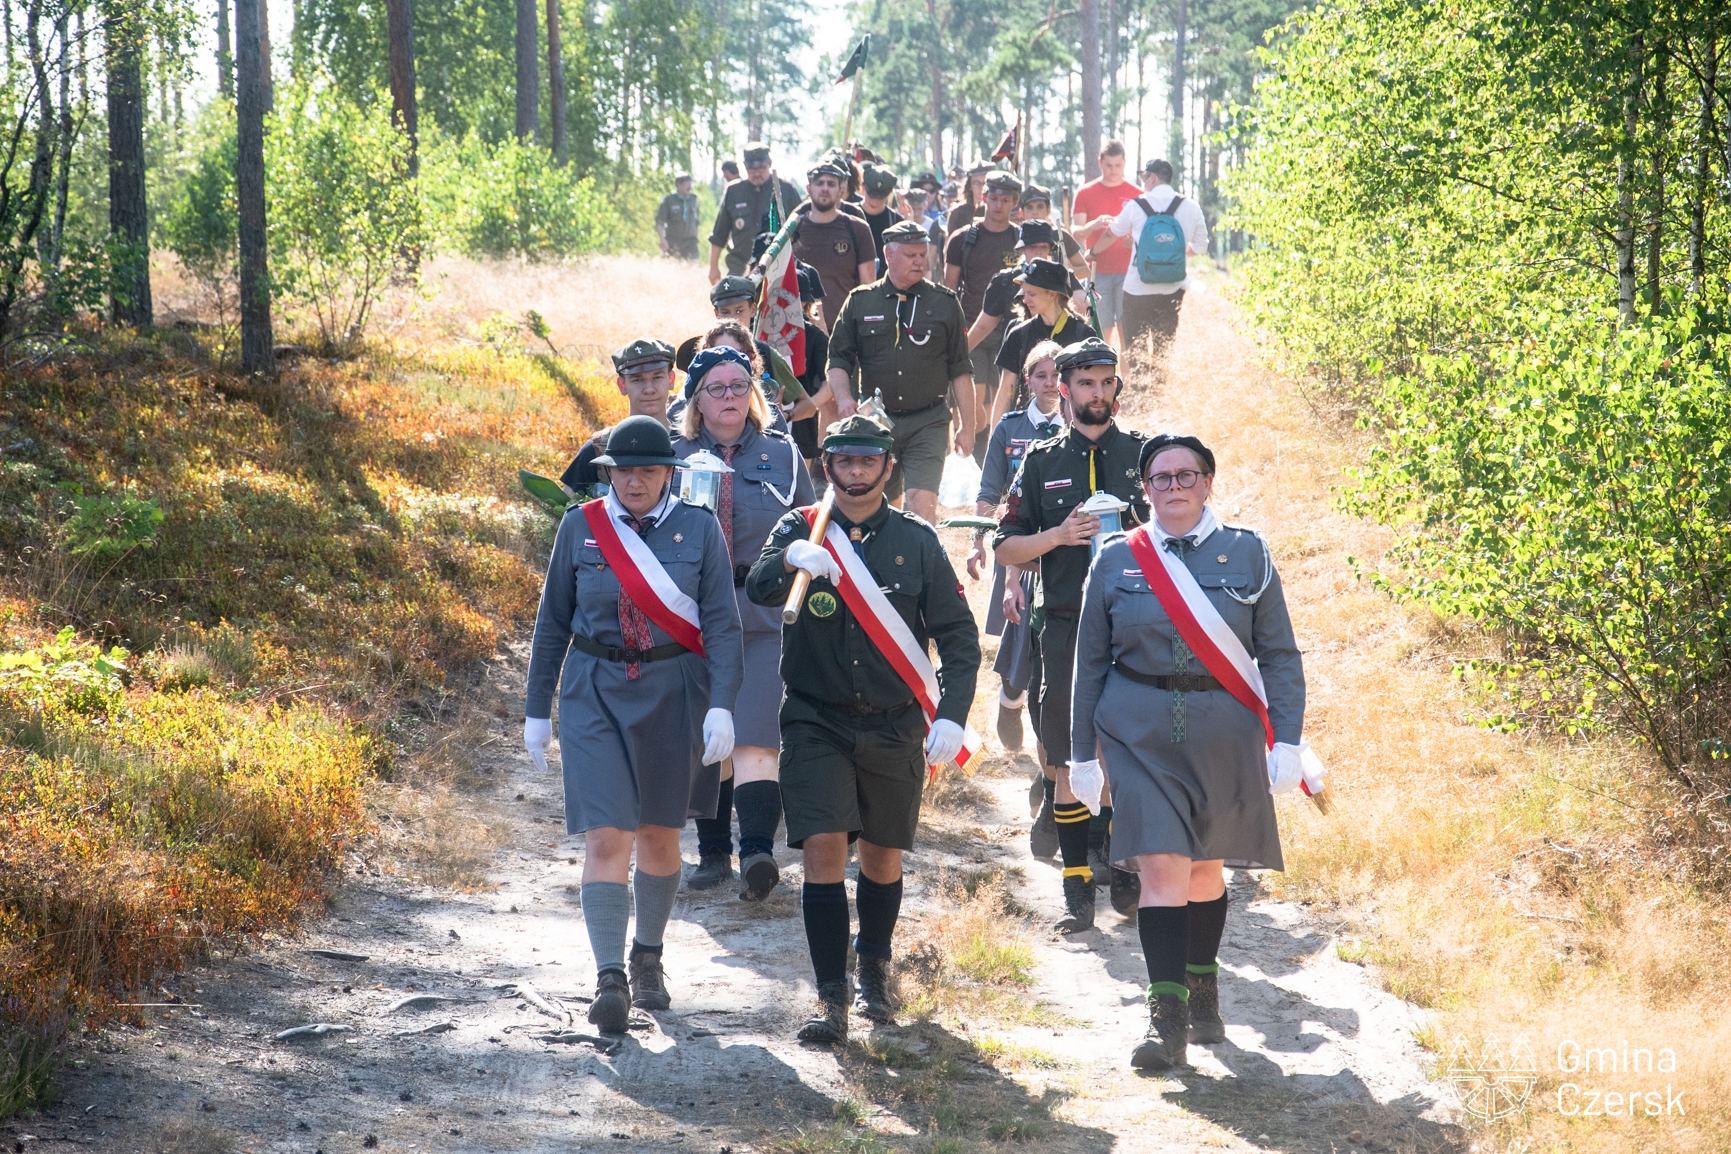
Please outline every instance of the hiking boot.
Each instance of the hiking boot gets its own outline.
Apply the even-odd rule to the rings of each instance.
[[[600,972],[597,979],[596,993],[588,1013],[588,1020],[603,1034],[624,1034],[628,1025],[631,993],[626,974],[619,970],[610,968]]]
[[[694,890],[704,890],[720,885],[733,877],[732,860],[731,854],[714,853],[701,853],[699,865],[689,872],[686,879],[687,888]]]
[[[746,885],[739,895],[742,900],[756,902],[764,901],[779,882],[779,869],[773,857],[765,852],[751,855],[741,860],[741,875]]]
[[[1044,788],[1042,784],[1042,803],[1037,817],[1030,831],[1030,851],[1037,860],[1049,861],[1056,857],[1059,851],[1059,837],[1056,828],[1053,799],[1044,795]]]
[[[1067,916],[1057,922],[1053,929],[1063,934],[1073,934],[1093,929],[1095,922],[1095,892],[1091,882],[1079,874],[1063,878],[1063,885]]]
[[[859,955],[857,967],[858,993],[853,1009],[872,1021],[887,1024],[894,1024],[894,999],[890,989],[890,964],[887,960]]]
[[[631,1005],[647,1010],[667,1010],[672,1002],[665,986],[665,979],[661,954],[647,950],[633,950],[628,958]]]
[[[797,1041],[816,1043],[845,1043],[847,1038],[850,993],[848,982],[844,980],[823,983],[818,989],[819,1005],[816,1013],[798,1030]]]
[[[1137,916],[1140,892],[1140,878],[1138,872],[1112,866],[1111,870],[1110,883],[1110,897],[1113,908],[1121,915],[1127,918]]]
[[[1188,1009],[1189,1013],[1188,1041],[1193,1044],[1207,1045],[1225,1041],[1224,1024],[1219,1010],[1217,973],[1201,974],[1187,973],[1186,982],[1189,993]]]
[[[1044,802],[1044,776],[1036,773],[1030,784],[1028,793],[1029,819],[1036,819]]]
[[[1095,847],[1091,846],[1088,853],[1088,863],[1091,873],[1091,883],[1098,888],[1103,888],[1109,885],[1112,872],[1106,844]]]
[[[1006,751],[1014,753],[1019,751],[1023,748],[1024,734],[1022,716],[1023,709],[1022,705],[1011,706],[999,702],[997,724],[997,734]]]
[[[1160,994],[1149,997],[1150,1022],[1144,1039],[1132,1053],[1131,1066],[1140,1070],[1163,1071],[1187,1064],[1186,1046],[1189,1023],[1189,1007],[1183,999],[1173,994]]]

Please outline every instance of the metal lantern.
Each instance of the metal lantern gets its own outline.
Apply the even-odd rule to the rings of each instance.
[[[1122,512],[1130,507],[1128,503],[1104,491],[1096,491],[1082,506],[1084,511],[1098,518],[1101,524],[1099,529],[1091,540],[1091,557],[1096,556],[1101,548],[1112,538],[1123,533]]]
[[[680,476],[680,497],[687,502],[704,506],[713,512],[718,510],[722,476],[735,471],[721,459],[705,450],[701,450],[685,460]]]

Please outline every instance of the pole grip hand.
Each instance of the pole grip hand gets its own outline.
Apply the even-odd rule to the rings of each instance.
[[[782,621],[784,625],[792,625],[798,618],[799,612],[812,578],[810,573],[802,569],[796,573],[786,602],[782,611]],[[834,485],[833,480],[816,512],[809,539],[812,544],[821,544],[828,527],[834,504]]]

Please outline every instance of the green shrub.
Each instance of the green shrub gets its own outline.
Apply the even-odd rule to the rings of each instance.
[[[149,548],[154,544],[165,516],[154,499],[139,498],[127,493],[78,495],[72,499],[76,510],[63,527],[72,555],[108,558],[120,557],[138,548]]]
[[[472,135],[460,140],[432,137],[423,150],[421,174],[429,214],[441,245],[465,255],[480,257],[519,256],[535,261],[619,249],[624,221],[592,178],[578,175],[573,166],[558,164],[547,149],[510,139],[491,146]]]

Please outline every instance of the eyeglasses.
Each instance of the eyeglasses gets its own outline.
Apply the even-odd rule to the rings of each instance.
[[[1193,488],[1200,478],[1208,474],[1194,470],[1183,470],[1175,473],[1162,472],[1150,474],[1147,479],[1149,486],[1156,491],[1164,492],[1170,490],[1175,483],[1178,488],[1186,490]]]
[[[746,395],[751,387],[751,381],[738,381],[736,382],[720,382],[713,384],[707,384],[701,387],[700,391],[713,398],[734,397]]]

